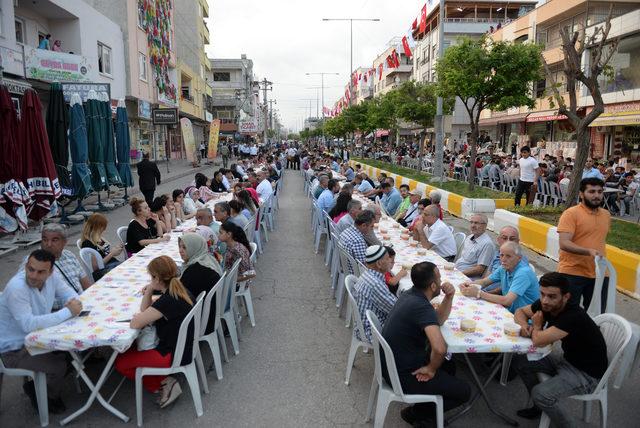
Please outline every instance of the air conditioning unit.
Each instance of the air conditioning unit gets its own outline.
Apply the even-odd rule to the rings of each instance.
[[[596,128],[597,132],[601,133],[605,133],[608,132],[608,126],[597,126]]]

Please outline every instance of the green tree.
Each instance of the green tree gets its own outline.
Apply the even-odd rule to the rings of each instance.
[[[300,139],[300,135],[296,133],[290,133],[287,135],[287,139],[290,140],[298,140]]]
[[[310,133],[309,128],[306,128],[300,131],[300,139],[305,141],[309,139],[310,137]]]
[[[438,92],[444,97],[456,96],[461,99],[469,116],[471,132],[471,164],[469,178],[469,188],[473,189],[476,175],[475,162],[477,151],[476,143],[479,133],[479,118],[482,110],[487,109],[499,111],[518,106],[535,106],[535,100],[532,96],[532,82],[539,80],[542,74],[541,47],[535,44],[526,43],[495,42],[484,36],[478,39],[463,37],[459,39],[457,44],[446,49],[443,59],[438,60],[436,67]]]

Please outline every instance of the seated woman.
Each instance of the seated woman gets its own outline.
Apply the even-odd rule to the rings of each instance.
[[[130,321],[130,329],[140,329],[151,325],[155,326],[159,342],[154,349],[139,351],[135,345],[115,359],[115,367],[118,372],[129,379],[134,379],[137,367],[146,367],[169,368],[172,363],[172,357],[176,350],[179,330],[182,322],[191,309],[194,303],[194,299],[178,278],[179,272],[177,265],[170,257],[162,255],[150,261],[147,270],[152,280],[143,290],[143,296],[140,308],[140,312],[135,314]],[[182,392],[179,383],[173,377],[157,376],[144,376],[142,380],[144,388],[151,393],[160,393],[157,402],[160,408],[164,408],[176,400]],[[181,364],[187,364],[192,360],[193,326],[188,331]],[[161,292],[160,297],[155,302],[152,298],[154,291]]]
[[[226,244],[226,250],[224,260],[224,269],[229,272],[236,260],[241,260],[238,271],[238,282],[246,281],[256,276],[250,257],[251,253],[251,248],[244,232],[239,226],[230,221],[226,221],[221,225],[218,240]]]
[[[352,199],[351,195],[347,192],[342,192],[342,190],[339,194],[333,207],[328,213],[334,223],[337,223],[342,217],[348,213],[347,206],[348,202]]]
[[[148,245],[164,241],[171,240],[169,235],[163,235],[162,229],[160,225],[158,216],[152,212],[144,199],[133,197],[129,202],[132,211],[134,215],[134,219],[128,224],[126,249],[129,255],[136,253]]]
[[[248,224],[249,220],[246,216],[242,214],[242,213],[245,208],[244,204],[240,201],[236,199],[229,201],[230,212],[230,216],[228,220],[233,222],[244,230],[244,227]]]
[[[123,249],[122,244],[112,245],[102,237],[107,228],[108,222],[107,218],[102,214],[98,213],[94,213],[86,220],[81,237],[81,248],[90,248],[98,252],[102,258],[104,265],[104,269],[98,269],[98,261],[92,258],[92,274],[94,281],[97,281],[109,271],[121,263],[116,257],[122,253]]]
[[[195,188],[199,190],[200,197],[200,201],[204,204],[215,196],[213,192],[210,188],[211,182],[204,174],[200,173],[196,173],[194,182],[192,183]]]
[[[214,179],[211,182],[210,189],[215,193],[220,193],[227,192],[227,190],[223,182],[223,174],[221,170],[217,170],[214,175]]]
[[[187,213],[184,208],[185,195],[183,190],[179,189],[175,189],[172,193],[172,197],[176,215],[176,219],[179,224],[184,222],[186,220],[191,218],[195,216],[196,210],[193,211],[193,213]]]
[[[177,226],[176,211],[173,203],[169,203],[169,199],[166,195],[162,195],[155,198],[150,207],[151,211],[158,216],[159,222],[163,233],[168,233]]]
[[[182,275],[180,280],[186,289],[190,292],[192,296],[198,296],[202,291],[209,292],[221,277],[222,269],[220,265],[214,257],[209,253],[207,243],[203,237],[196,233],[186,233],[178,239],[179,254],[185,263],[182,267]],[[211,309],[206,331],[207,334],[213,332],[215,317],[215,302],[212,302]]]
[[[235,194],[236,199],[244,204],[244,209],[242,210],[242,214],[249,219],[257,213],[257,208],[255,202],[251,196],[247,191],[243,189]]]
[[[198,189],[194,187],[191,187],[188,192],[187,196],[183,199],[183,210],[187,216],[191,214],[195,215],[198,209],[206,206],[200,198],[200,193]]]

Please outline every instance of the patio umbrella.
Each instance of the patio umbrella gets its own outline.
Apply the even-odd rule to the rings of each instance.
[[[87,131],[88,155],[89,163],[89,167],[91,174],[91,181],[93,189],[97,191],[103,190],[107,188],[106,171],[104,165],[104,148],[102,142],[102,127],[100,122],[99,103],[97,99],[97,94],[93,90],[89,92],[87,101],[84,107]]]
[[[130,167],[130,139],[128,119],[124,99],[120,99],[118,103],[116,114],[116,137],[117,159],[118,161],[117,168],[124,187],[132,187],[134,183]]]
[[[46,116],[46,128],[52,155],[59,181],[62,188],[68,190],[62,193],[68,194],[72,193],[71,188],[71,182],[68,168],[69,158],[69,149],[67,137],[67,131],[69,127],[69,120],[68,111],[65,103],[61,83],[54,82],[51,86],[49,103]]]
[[[69,140],[72,162],[72,183],[74,195],[80,200],[93,190],[91,183],[91,176],[87,165],[88,159],[88,153],[87,130],[84,110],[82,105],[80,96],[74,93],[71,98],[71,102],[69,134]]]
[[[104,150],[104,159],[108,185],[115,185],[120,186],[122,182],[115,164],[116,159],[114,135],[112,116],[111,108],[109,98],[107,94],[103,92],[101,95],[100,105],[101,103],[101,118],[103,122]]]
[[[19,132],[17,115],[8,90],[5,85],[0,85],[0,231],[7,232],[13,232],[19,227],[26,229],[28,220],[25,205],[30,203],[29,194],[22,181],[22,166],[19,139]]]
[[[27,210],[29,218],[38,221],[48,215],[57,212],[56,199],[62,194],[51,152],[42,114],[42,107],[36,92],[29,89],[23,95],[23,111],[19,129],[23,156],[22,160],[24,168],[22,173],[27,185],[27,189],[34,202]]]

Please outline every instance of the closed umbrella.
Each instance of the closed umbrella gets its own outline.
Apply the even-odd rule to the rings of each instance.
[[[74,93],[70,103],[71,107],[70,114],[69,140],[72,162],[72,182],[73,192],[79,201],[92,191],[91,176],[87,165],[88,159],[88,150],[87,129],[84,110],[82,105],[80,96]]]
[[[49,103],[46,116],[46,128],[52,155],[59,181],[62,188],[68,190],[62,193],[68,194],[72,193],[70,175],[68,170],[69,154],[69,150],[67,136],[67,131],[69,127],[69,118],[67,108],[65,104],[61,83],[54,82],[51,86]]]
[[[104,165],[104,148],[102,144],[102,129],[99,110],[99,103],[95,91],[90,91],[85,107],[85,114],[87,133],[89,167],[91,174],[91,181],[93,189],[99,192],[107,188],[106,171]]]
[[[103,125],[103,134],[104,138],[103,142],[104,146],[104,159],[108,185],[121,185],[121,179],[115,164],[116,159],[114,135],[112,116],[110,102],[108,95],[106,93],[102,93],[101,103],[101,109]]]
[[[30,204],[29,194],[22,180],[22,160],[19,141],[19,132],[17,115],[8,90],[5,85],[0,85],[0,230],[4,232],[13,232],[19,227],[23,229],[27,228],[27,216],[25,203]]]
[[[116,137],[117,159],[118,162],[117,167],[122,183],[125,188],[134,186],[133,179],[130,167],[130,139],[128,118],[124,100],[119,100],[116,112]]]
[[[27,184],[27,189],[34,201],[33,205],[27,208],[29,218],[38,221],[50,214],[54,214],[57,210],[56,200],[62,193],[56,172],[42,115],[42,109],[40,101],[35,91],[29,89],[25,93],[23,99],[23,109],[20,127],[20,138],[23,149],[23,176]]]

